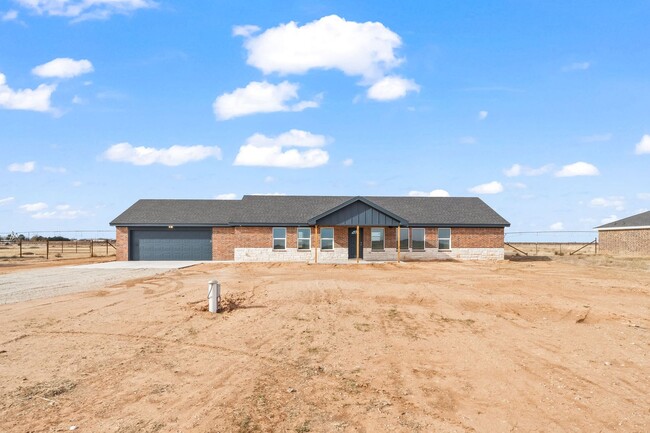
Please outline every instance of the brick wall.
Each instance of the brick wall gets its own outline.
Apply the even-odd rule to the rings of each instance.
[[[452,248],[504,248],[504,228],[455,228],[451,227],[451,244]]]
[[[116,261],[127,261],[128,259],[129,238],[128,233],[128,227],[116,227]]]
[[[606,254],[634,256],[650,256],[650,229],[635,229],[631,230],[607,230],[599,231],[599,252]]]
[[[213,227],[212,232],[212,260],[222,260],[229,261],[234,260],[234,249],[236,245],[235,227]]]

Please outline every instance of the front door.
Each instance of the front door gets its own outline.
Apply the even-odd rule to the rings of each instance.
[[[348,228],[348,259],[356,259],[357,255],[356,251],[357,239],[357,228]],[[359,258],[363,258],[363,228],[359,228]]]

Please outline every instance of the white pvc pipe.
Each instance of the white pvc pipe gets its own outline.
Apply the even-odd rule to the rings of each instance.
[[[214,280],[208,282],[208,288],[209,312],[213,313],[217,313],[220,299],[220,285],[218,281]]]

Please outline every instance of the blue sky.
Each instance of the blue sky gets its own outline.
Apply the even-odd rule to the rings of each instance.
[[[511,231],[582,230],[650,208],[650,30],[650,2],[628,0],[623,7],[607,2],[570,1],[443,1],[397,2],[369,1],[311,1],[183,2],[167,0],[99,0],[91,4],[77,0],[0,0],[0,144],[4,161],[0,166],[0,231],[107,229],[109,221],[139,198],[198,198],[239,197],[246,194],[391,195],[479,196],[512,223]]]

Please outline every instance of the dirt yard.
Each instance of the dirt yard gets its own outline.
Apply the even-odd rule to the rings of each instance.
[[[68,432],[73,425],[80,432],[606,432],[650,432],[650,260],[613,260],[601,257],[559,257],[552,260],[524,260],[489,263],[448,262],[364,265],[240,264],[206,264],[84,293],[0,306],[0,432]],[[207,280],[217,277],[222,282],[225,311],[214,316],[207,312]]]

